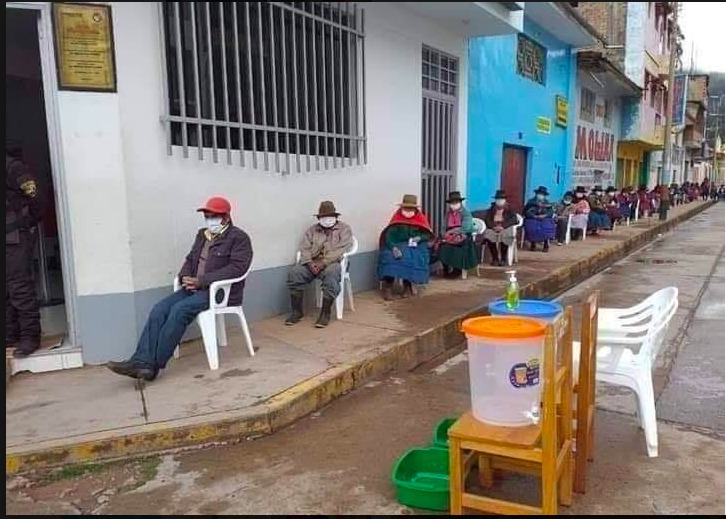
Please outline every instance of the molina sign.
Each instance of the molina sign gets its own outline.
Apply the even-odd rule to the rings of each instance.
[[[587,128],[580,125],[577,128],[577,136],[575,154],[575,161],[602,162],[612,162],[614,159],[615,143],[615,135],[612,133],[591,128]]]

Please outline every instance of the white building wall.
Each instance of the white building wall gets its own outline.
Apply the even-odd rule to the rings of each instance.
[[[222,194],[232,200],[234,221],[251,235],[255,252],[254,271],[291,264],[300,235],[313,221],[312,215],[321,200],[332,199],[358,237],[362,251],[376,250],[379,233],[404,192],[420,194],[421,100],[421,45],[425,43],[460,58],[460,70],[466,70],[466,38],[441,29],[435,24],[397,5],[366,3],[366,88],[368,164],[361,167],[286,175],[241,167],[235,154],[232,167],[226,164],[226,152],[220,153],[220,164],[213,164],[207,151],[204,162],[197,159],[197,149],[190,150],[190,157],[184,160],[179,147],[171,158],[166,154],[164,126],[158,121],[163,109],[161,41],[156,3],[113,3],[124,170],[128,193],[128,212],[116,207],[109,219],[122,219],[128,213],[134,291],[169,285],[201,221],[195,210],[209,195]],[[466,134],[466,85],[462,83],[459,108],[459,179],[464,177]],[[128,264],[106,265],[104,275],[128,274]],[[117,192],[118,204],[123,205],[123,193]]]

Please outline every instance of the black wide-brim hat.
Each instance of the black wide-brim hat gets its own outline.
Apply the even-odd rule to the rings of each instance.
[[[493,197],[495,199],[507,198],[506,197],[506,193],[504,190],[500,189],[496,191]]]
[[[584,186],[577,186],[575,192],[578,193],[586,193],[586,190]]]
[[[463,201],[465,199],[461,194],[459,191],[454,191],[450,193],[449,194],[446,203],[454,203]]]
[[[544,194],[545,196],[549,196],[549,193],[546,187],[544,186],[540,186],[535,190],[535,194]]]

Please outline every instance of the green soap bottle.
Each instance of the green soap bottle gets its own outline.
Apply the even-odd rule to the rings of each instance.
[[[513,311],[519,305],[520,295],[520,288],[516,276],[516,271],[512,270],[511,271],[507,271],[507,273],[510,277],[506,288],[505,297],[506,305],[508,309]]]

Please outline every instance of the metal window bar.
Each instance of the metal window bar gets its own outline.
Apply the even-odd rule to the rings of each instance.
[[[278,110],[276,55],[274,13],[274,5],[270,4],[268,9],[270,32],[269,30],[270,40],[270,54],[272,85],[272,99],[273,117],[276,127],[280,127],[280,122]],[[280,164],[279,141],[280,133],[273,133],[274,139],[275,158],[276,172],[280,172]]]
[[[190,131],[195,129],[200,161],[204,156],[203,149],[211,147],[214,162],[218,162],[219,139],[225,139],[227,162],[231,164],[232,149],[239,149],[241,166],[245,165],[245,151],[252,151],[252,168],[258,167],[258,152],[263,153],[265,169],[269,171],[269,153],[286,153],[286,173],[291,173],[290,152],[296,155],[297,172],[301,172],[300,153],[305,153],[308,172],[314,152],[318,171],[322,154],[327,170],[332,159],[333,167],[353,164],[353,153],[358,164],[367,162],[365,103],[365,55],[364,10],[354,3],[332,2],[246,2],[243,9],[233,2],[170,2],[159,7],[159,15],[163,41],[165,108],[161,120],[165,128],[168,154],[172,154],[175,146],[182,146],[184,157],[188,157]],[[193,99],[195,116],[187,109],[187,91]],[[176,77],[169,82],[169,73]],[[233,145],[235,135],[239,141]]]

